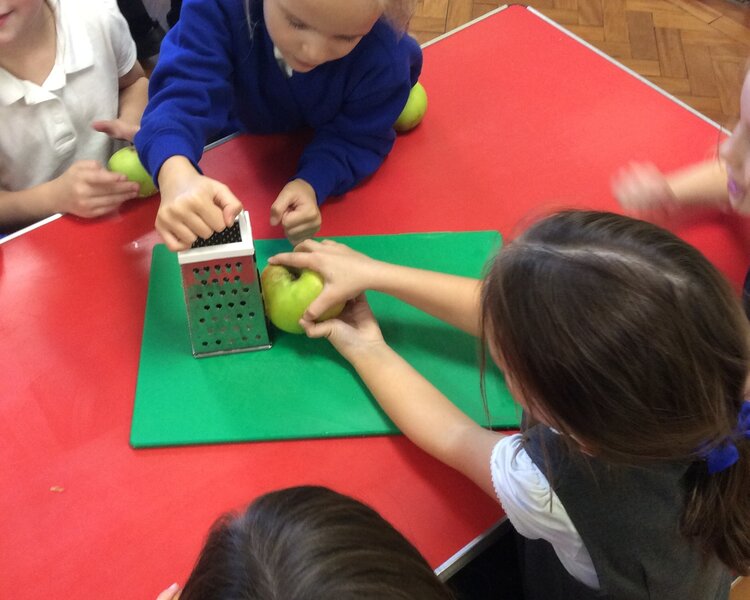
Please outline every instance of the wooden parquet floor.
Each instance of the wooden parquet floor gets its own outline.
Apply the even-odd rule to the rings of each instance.
[[[522,3],[537,10],[718,123],[731,129],[739,114],[739,95],[747,61],[750,56],[750,3],[726,0],[533,0]],[[410,33],[422,43],[507,3],[490,0],[420,0],[410,26]]]

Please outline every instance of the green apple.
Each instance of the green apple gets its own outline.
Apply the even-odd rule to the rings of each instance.
[[[147,197],[156,193],[157,189],[148,173],[142,164],[134,147],[128,146],[115,152],[108,161],[108,170],[123,174],[131,181],[140,184],[139,197]]]
[[[397,132],[405,132],[414,128],[422,121],[427,109],[427,96],[424,87],[418,82],[412,87],[405,106],[394,125]]]
[[[266,313],[271,322],[278,328],[289,333],[300,334],[304,331],[298,322],[312,301],[319,295],[323,288],[324,282],[320,274],[310,269],[297,269],[281,265],[267,265],[261,274],[261,282],[262,292]],[[323,314],[317,321],[321,321],[338,316],[342,311],[345,305],[341,303],[332,307]]]

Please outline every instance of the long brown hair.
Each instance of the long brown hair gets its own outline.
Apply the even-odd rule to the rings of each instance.
[[[357,500],[322,487],[302,486],[272,492],[257,499],[241,515],[227,514],[215,523],[181,595],[181,600],[313,600],[319,598],[343,600],[449,600],[453,597],[417,550],[394,528],[375,511]]]
[[[709,476],[700,451],[720,444],[734,432],[742,403],[750,356],[748,323],[729,284],[698,250],[656,225],[614,214],[584,211],[563,211],[541,220],[503,250],[491,264],[483,286],[482,301],[483,342],[500,356],[530,413],[545,416],[549,424],[596,456],[613,464],[639,465],[668,461],[692,463],[686,478],[687,494],[681,527],[682,533],[740,573],[746,573],[750,564],[750,441],[738,439],[739,461],[725,470]]]

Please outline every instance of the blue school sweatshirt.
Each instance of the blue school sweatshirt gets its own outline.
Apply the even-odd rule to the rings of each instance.
[[[174,155],[185,155],[196,167],[206,143],[233,122],[238,122],[242,131],[258,134],[289,132],[308,127],[314,130],[313,138],[304,150],[293,178],[304,178],[315,190],[319,204],[329,196],[346,192],[377,169],[391,149],[395,139],[393,125],[404,106],[412,85],[417,81],[422,65],[421,49],[412,37],[397,34],[388,24],[380,20],[346,57],[323,64],[308,73],[296,73],[288,77],[274,57],[274,45],[266,30],[262,12],[262,1],[251,0],[251,35],[242,0],[186,0],[179,20],[163,41],[158,62],[150,80],[148,105],[134,143],[148,172],[156,177],[164,161]]]

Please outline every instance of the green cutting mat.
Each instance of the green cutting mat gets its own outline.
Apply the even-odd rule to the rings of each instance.
[[[272,349],[196,359],[192,354],[177,256],[161,245],[154,247],[130,441],[133,448],[228,442],[392,434],[398,431],[376,403],[347,362],[325,341],[274,331]],[[419,371],[478,423],[486,424],[479,388],[476,339],[386,295],[370,292],[368,298],[387,341]],[[386,261],[461,275],[480,277],[486,261],[500,246],[500,236],[495,232],[463,232],[343,237],[333,238],[367,254]],[[517,427],[519,413],[496,369],[487,369],[487,390],[493,427]],[[287,240],[256,240],[257,257],[261,271],[270,255],[290,249]]]

